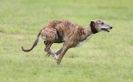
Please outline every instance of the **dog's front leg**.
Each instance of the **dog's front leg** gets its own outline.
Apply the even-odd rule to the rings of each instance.
[[[63,57],[67,51],[70,47],[69,46],[64,44],[63,46],[64,47],[59,50],[60,53],[56,55],[55,60],[56,58],[56,63],[59,64],[60,64]]]

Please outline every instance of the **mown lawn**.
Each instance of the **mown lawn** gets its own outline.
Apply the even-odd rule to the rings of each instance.
[[[133,82],[133,8],[133,0],[0,0],[0,82]],[[61,64],[62,65],[57,65],[52,57],[47,57],[44,51],[44,47],[43,42],[39,42],[38,46],[32,51],[28,53],[21,52],[21,46],[30,47],[32,44],[37,34],[41,28],[47,24],[47,22],[55,19],[64,19],[69,20],[84,26],[89,24],[90,21],[96,19],[100,19],[104,20],[113,25],[113,28],[110,33],[102,32],[95,35],[89,40],[85,42],[82,46],[75,48],[69,50],[66,54]],[[51,47],[55,50],[58,50],[63,44],[56,44]]]

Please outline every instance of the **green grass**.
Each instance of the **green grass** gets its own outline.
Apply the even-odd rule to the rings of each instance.
[[[133,9],[132,0],[54,0],[0,0],[0,82],[133,82]],[[110,33],[103,32],[95,35],[83,45],[79,47],[71,49],[68,51],[62,61],[61,65],[57,65],[52,57],[46,57],[46,53],[43,51],[44,47],[43,42],[40,42],[36,48],[32,52],[26,53],[22,52],[20,48],[22,45],[26,47],[30,47],[40,29],[47,24],[47,22],[55,19],[66,19],[74,22],[84,26],[88,24],[90,20],[97,19],[102,19],[113,25],[113,28]],[[55,50],[58,50],[62,44],[56,44],[51,47]]]

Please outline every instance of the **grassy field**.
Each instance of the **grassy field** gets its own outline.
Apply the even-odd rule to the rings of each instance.
[[[133,0],[0,0],[0,82],[133,82],[133,4]],[[95,19],[102,19],[113,25],[113,28],[110,33],[103,32],[98,34],[94,35],[91,39],[81,46],[70,50],[66,54],[61,64],[62,65],[57,65],[52,57],[47,57],[45,52],[43,51],[44,47],[43,42],[40,42],[36,48],[32,52],[26,53],[22,52],[20,48],[22,45],[26,47],[30,47],[40,29],[47,24],[47,22],[56,19],[66,19],[74,22],[84,26],[90,23],[88,22]],[[51,47],[55,50],[60,48],[62,44],[56,44]]]

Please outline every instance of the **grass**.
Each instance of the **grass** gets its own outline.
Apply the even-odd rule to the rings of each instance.
[[[55,0],[57,1],[49,0],[0,0],[0,59],[0,82],[133,82],[133,31],[133,9],[132,0],[109,0],[111,1],[105,0]],[[60,66],[56,65],[54,60],[50,57],[46,57],[45,54],[46,54],[43,50],[44,46],[41,41],[36,48],[32,52],[26,53],[22,52],[20,48],[23,44],[26,47],[30,47],[32,43],[40,29],[47,24],[47,22],[55,19],[67,19],[84,26],[88,24],[90,20],[97,19],[102,19],[110,23],[114,27],[110,33],[103,32],[98,34],[94,35],[91,39],[81,46],[73,49],[70,49],[65,56]],[[55,50],[60,48],[62,44],[56,44],[52,46]]]

